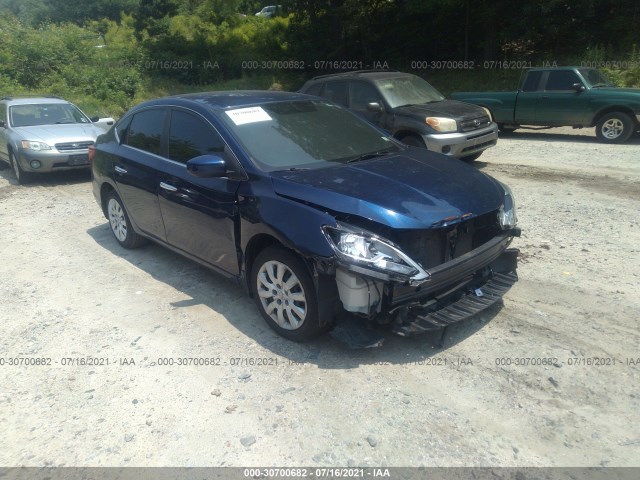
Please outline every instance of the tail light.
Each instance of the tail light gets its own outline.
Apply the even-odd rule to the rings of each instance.
[[[93,161],[96,149],[95,145],[90,145],[88,148],[88,156],[90,164]]]

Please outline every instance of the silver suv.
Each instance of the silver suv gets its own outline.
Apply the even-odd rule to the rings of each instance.
[[[487,149],[496,145],[498,138],[498,127],[491,119],[489,111],[479,106],[447,99],[424,79],[412,74],[388,70],[355,71],[316,77],[308,81],[302,88],[300,92],[323,97],[348,108],[360,116],[384,129],[406,144],[423,148],[467,161],[474,161]]]
[[[19,183],[23,184],[29,181],[34,173],[83,168],[89,168],[88,148],[95,143],[97,136],[105,132],[115,121],[111,118],[89,118],[79,108],[65,100],[55,97],[3,97],[0,101],[0,168],[4,167],[4,161],[11,166]]]

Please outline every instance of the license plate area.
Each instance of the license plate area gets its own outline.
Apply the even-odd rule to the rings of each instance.
[[[76,155],[70,155],[68,159],[68,162],[69,166],[76,166],[85,165],[89,164],[89,159],[88,154],[80,154]]]

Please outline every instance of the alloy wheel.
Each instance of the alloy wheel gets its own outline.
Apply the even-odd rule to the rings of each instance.
[[[611,140],[616,139],[623,133],[624,129],[624,124],[620,119],[616,118],[611,118],[602,124],[601,131],[604,137]]]
[[[257,293],[264,310],[277,325],[286,330],[295,330],[301,327],[307,316],[307,300],[302,283],[291,269],[285,264],[275,260],[266,261],[261,267],[256,278]]]
[[[108,214],[111,227],[112,230],[117,239],[121,242],[125,241],[127,237],[127,224],[123,209],[119,202],[113,198],[111,198],[108,203]]]

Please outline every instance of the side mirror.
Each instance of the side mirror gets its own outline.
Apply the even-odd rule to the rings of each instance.
[[[5,121],[1,120],[0,121],[0,128],[6,128],[6,126]]]
[[[222,177],[227,175],[226,162],[221,157],[214,155],[202,155],[189,160],[186,164],[187,170],[191,175],[202,178],[217,177]]]
[[[377,102],[371,102],[367,104],[367,109],[369,112],[378,113],[382,112],[383,110],[382,106]]]
[[[96,123],[100,125],[105,125],[110,126],[114,124],[115,122],[113,118],[109,117],[99,118],[101,117],[95,116],[90,118],[91,123]]]
[[[572,88],[577,92],[582,92],[586,90],[583,84],[581,83],[574,83],[573,85],[572,83]]]

